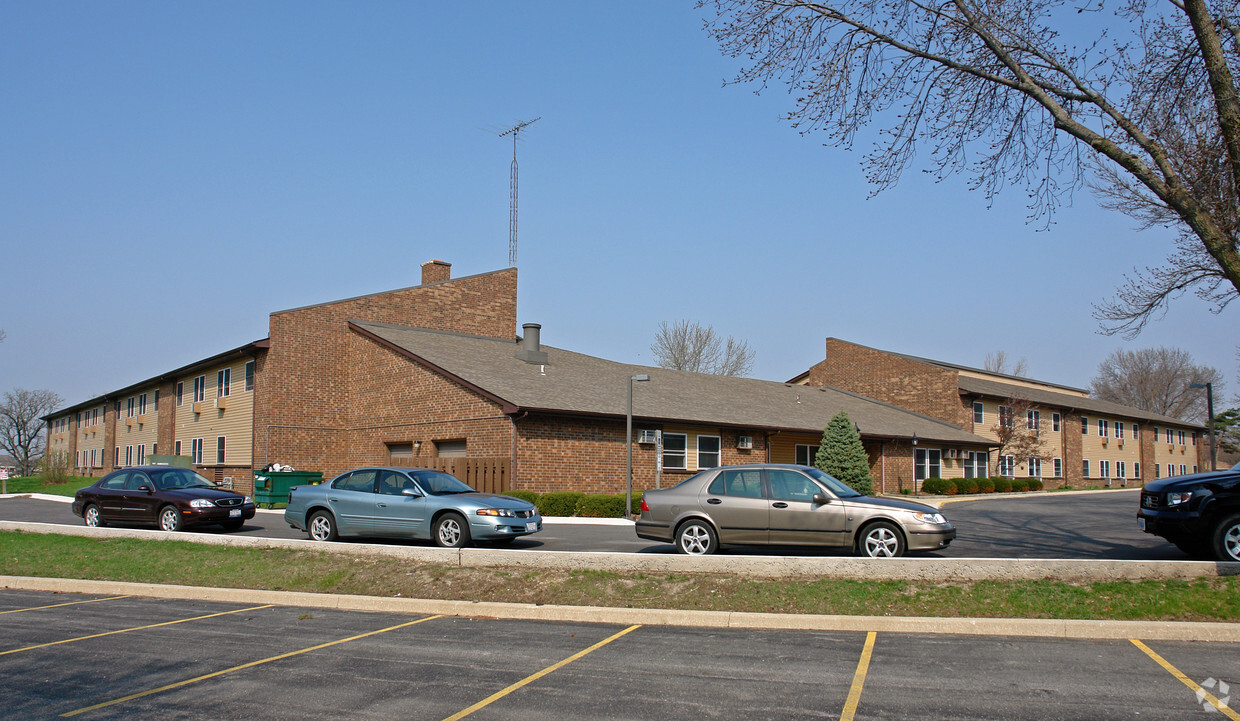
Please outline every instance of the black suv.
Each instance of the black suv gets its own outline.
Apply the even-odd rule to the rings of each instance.
[[[1240,562],[1240,463],[1230,470],[1161,479],[1148,483],[1142,491],[1137,522],[1145,532],[1163,537],[1191,556],[1198,558]]]

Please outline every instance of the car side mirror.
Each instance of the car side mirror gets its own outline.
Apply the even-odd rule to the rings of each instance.
[[[829,504],[833,501],[831,497],[823,493],[818,493],[813,496],[813,502],[816,504],[820,504],[822,505]]]
[[[141,485],[137,490],[145,492],[149,494],[153,493],[152,487],[147,485]]]
[[[405,488],[401,490],[401,495],[413,497],[421,497],[422,494],[415,488]]]

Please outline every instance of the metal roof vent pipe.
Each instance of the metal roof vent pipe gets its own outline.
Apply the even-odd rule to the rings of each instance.
[[[524,332],[521,349],[514,356],[530,364],[548,364],[548,354],[541,350],[540,337],[541,325],[536,323],[525,323],[522,327]]]

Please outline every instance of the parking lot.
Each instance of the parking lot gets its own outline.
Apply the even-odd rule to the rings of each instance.
[[[1240,718],[1234,711],[1207,712],[1196,693],[1240,682],[1240,644],[1067,640],[881,633],[761,631],[539,622],[355,612],[276,606],[0,590],[0,686],[3,718],[459,719],[573,718],[592,719],[733,718],[770,719],[1043,719]]]

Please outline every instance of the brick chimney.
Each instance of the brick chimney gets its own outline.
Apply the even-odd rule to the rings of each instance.
[[[449,280],[451,264],[441,260],[434,259],[422,264],[422,285],[426,285]]]

